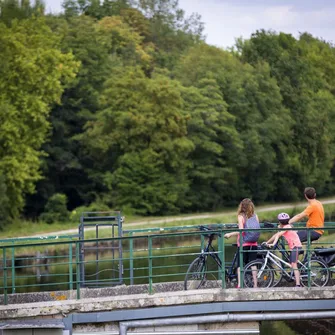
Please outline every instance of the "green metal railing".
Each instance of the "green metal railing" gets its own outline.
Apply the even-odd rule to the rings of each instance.
[[[147,284],[149,294],[153,293],[153,285],[157,283],[174,281],[183,282],[188,267],[191,262],[201,251],[205,243],[204,232],[199,231],[196,226],[125,230],[122,237],[80,240],[75,236],[60,236],[40,238],[14,239],[0,240],[0,291],[0,303],[8,304],[8,297],[12,294],[43,291],[51,292],[67,290],[76,291],[76,298],[80,300],[80,292],[83,282],[97,284],[94,278],[97,271],[101,274],[97,287],[110,286],[111,262],[117,262],[121,259],[106,252],[100,256],[98,263],[94,256],[86,255],[84,262],[88,270],[85,274],[86,278],[80,278],[80,267],[83,261],[80,255],[82,244],[93,245],[106,245],[122,242],[123,282],[128,285],[135,284]],[[238,230],[236,224],[217,224],[210,225],[214,232],[222,235],[214,243],[218,255],[223,264],[222,269],[214,268],[208,271],[222,283],[222,288],[226,287],[226,274],[225,269],[231,261],[235,248],[222,237],[225,233]],[[278,228],[262,228],[260,242],[276,232]],[[335,223],[326,223],[325,235],[332,234],[335,229]],[[312,250],[309,235],[309,240],[305,248],[310,259]],[[318,244],[324,245],[331,244],[323,242],[321,238]],[[243,256],[242,249],[239,256],[242,262]],[[335,235],[331,241],[335,244]],[[243,276],[243,267],[241,267],[241,276]],[[313,248],[317,245],[313,242]]]

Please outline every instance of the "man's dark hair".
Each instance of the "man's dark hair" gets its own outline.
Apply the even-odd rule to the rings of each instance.
[[[316,197],[316,192],[314,188],[312,187],[306,187],[304,191],[304,193],[308,199],[315,199]]]

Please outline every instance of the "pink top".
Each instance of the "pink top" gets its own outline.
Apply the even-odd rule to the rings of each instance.
[[[302,245],[300,241],[299,237],[296,231],[290,230],[288,231],[287,231],[281,236],[284,236],[288,243],[289,247],[291,250],[295,247],[302,247]]]

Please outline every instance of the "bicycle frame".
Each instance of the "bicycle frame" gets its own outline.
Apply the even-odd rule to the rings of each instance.
[[[288,273],[282,265],[283,264],[284,264],[288,267],[293,270],[291,264],[285,261],[271,252],[270,250],[267,250],[266,255],[264,258],[264,264],[258,274],[258,278],[261,276],[262,272],[268,263],[269,259],[270,260],[269,265],[273,264],[277,265],[279,269],[283,272],[283,274],[291,278],[292,278],[292,272]],[[301,269],[307,269],[305,265],[300,261],[298,260],[297,262]],[[301,278],[308,277],[308,274],[305,275],[301,274],[300,276]],[[312,276],[315,274],[311,273],[310,275]]]
[[[222,268],[222,263],[220,259],[217,255],[217,253],[213,246],[211,245],[212,239],[208,242],[208,243],[205,249],[202,251],[202,255],[206,256],[210,255],[219,267]]]
[[[287,263],[289,260],[289,254],[285,247],[285,244],[282,236],[278,241],[276,245],[274,246],[274,250],[278,250],[282,255],[284,261],[285,260]]]
[[[208,255],[212,257],[212,258],[220,269],[222,269],[222,262],[220,258],[218,257],[217,252],[212,245],[212,242],[214,238],[214,236],[210,235],[208,239],[208,241],[207,245],[203,251],[202,250],[202,255],[206,257],[208,256]],[[235,273],[236,263],[238,255],[238,254],[237,250],[234,255],[233,260],[230,266],[225,268],[226,277],[231,281],[233,279],[237,278],[237,274]]]

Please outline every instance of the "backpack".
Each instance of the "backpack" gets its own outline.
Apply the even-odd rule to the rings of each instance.
[[[259,230],[257,231],[247,231],[243,232],[243,243],[248,242],[257,242],[260,236],[260,232]],[[247,229],[260,229],[260,225],[256,217],[256,215],[253,216],[247,219],[244,228]]]

